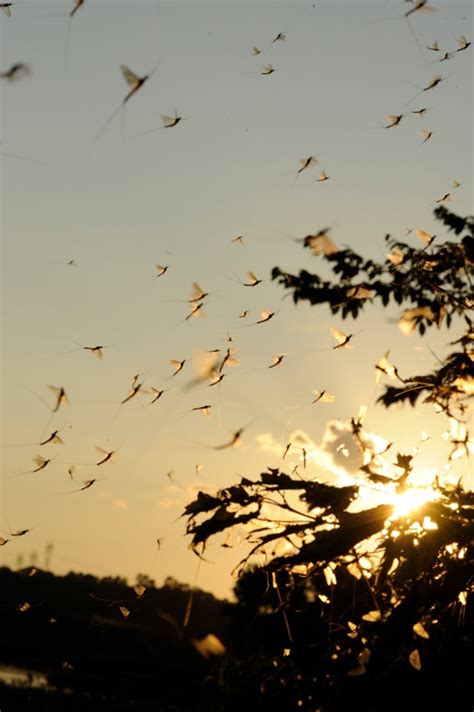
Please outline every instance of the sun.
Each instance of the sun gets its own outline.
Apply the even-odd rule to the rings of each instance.
[[[430,487],[424,488],[420,488],[412,487],[401,493],[394,493],[391,499],[391,502],[394,506],[393,518],[405,517],[418,509],[423,505],[430,501],[434,501],[439,498],[439,493],[434,490]]]

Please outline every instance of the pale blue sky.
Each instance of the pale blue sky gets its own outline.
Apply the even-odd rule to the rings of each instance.
[[[66,57],[67,15],[73,3],[16,2],[12,18],[0,16],[2,70],[20,60],[32,66],[32,77],[2,85],[2,150],[40,160],[2,159],[3,338],[3,529],[35,527],[29,536],[9,543],[0,551],[6,564],[54,540],[53,569],[63,572],[71,567],[130,576],[145,570],[160,581],[168,573],[185,582],[193,579],[196,559],[186,549],[183,520],[174,523],[193,487],[225,485],[237,480],[235,472],[255,477],[264,466],[282,463],[259,448],[257,435],[268,432],[285,444],[290,430],[301,428],[319,444],[327,418],[348,419],[373,393],[373,366],[388,347],[403,370],[431,367],[432,357],[415,336],[404,340],[384,314],[371,307],[357,324],[330,319],[326,308],[294,307],[281,288],[267,281],[249,290],[228,278],[251,271],[268,281],[271,268],[319,270],[321,262],[292,240],[331,224],[333,239],[381,260],[386,232],[402,237],[407,226],[441,233],[432,219],[433,202],[449,190],[456,194],[452,209],[462,214],[472,213],[472,48],[435,65],[436,54],[419,48],[403,15],[409,6],[401,2],[322,1],[308,2],[111,2],[87,0],[72,20]],[[192,374],[189,364],[172,380],[168,360],[189,358],[199,349],[223,348],[227,330],[233,335],[241,366],[229,372],[221,387],[185,392],[182,387]],[[436,2],[437,12],[413,17],[410,24],[422,47],[436,40],[444,51],[455,49],[458,35],[472,36],[472,2]],[[47,449],[57,460],[39,474],[12,477],[32,468],[32,458],[47,448],[10,446],[38,442],[51,415],[38,397],[51,404],[47,383],[66,387],[72,406],[59,412],[47,427],[64,426],[65,445]],[[388,436],[396,430],[401,447],[412,445],[413,428],[422,429],[419,412],[370,410],[368,424]],[[198,583],[223,595],[230,588],[229,570],[240,552],[216,549]],[[113,466],[79,468],[78,479],[102,478],[89,491],[73,494],[65,463],[94,463],[94,445],[120,449]],[[155,74],[130,101],[121,119],[118,115],[96,143],[93,138],[128,91],[119,68],[122,63],[142,75],[160,63]],[[154,407],[143,407],[151,398],[139,397],[117,410],[135,372],[142,374],[146,385],[170,389]],[[205,288],[207,319],[184,322],[192,280]],[[353,353],[331,351],[330,325],[358,332]],[[242,449],[216,452],[202,444],[220,444],[249,422]],[[248,307],[253,322],[264,308],[279,312],[270,323],[244,329],[237,315]],[[186,120],[171,129],[140,135],[161,125],[160,114],[172,114],[175,107]],[[334,405],[309,408],[314,387],[335,393]],[[108,344],[102,364],[85,351],[72,352],[76,341],[86,345]],[[299,160],[313,154],[320,160],[311,175],[294,176]],[[403,107],[438,72],[447,78],[436,89]],[[219,406],[208,420],[195,413],[178,420],[190,408],[208,402]],[[384,114],[408,113],[396,130],[382,130]],[[273,354],[291,353],[279,369],[267,370]],[[167,275],[154,280],[154,263],[171,264]],[[432,109],[423,120],[407,112],[424,106]],[[445,339],[432,333],[425,343],[438,349]],[[419,132],[426,127],[435,133],[425,146]],[[270,77],[258,73],[267,62],[277,69]],[[324,184],[314,182],[322,167],[331,178]],[[156,536],[164,536],[162,551],[155,553]],[[441,433],[446,424],[431,419],[433,429]],[[195,463],[205,464],[198,478],[193,471]],[[252,58],[252,44],[266,51]],[[281,31],[287,42],[270,42]],[[243,233],[244,246],[230,243]],[[453,178],[463,183],[455,192],[451,187]],[[174,469],[174,485],[165,475]],[[63,265],[74,258],[78,268]]]

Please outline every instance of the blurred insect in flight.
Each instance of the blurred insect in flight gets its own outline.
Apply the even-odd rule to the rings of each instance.
[[[330,330],[331,333],[338,343],[332,348],[334,349],[345,348],[350,349],[354,348],[350,342],[353,336],[353,334],[346,335],[343,331],[333,327],[331,327]]]
[[[186,360],[179,361],[177,360],[173,360],[173,359],[169,361],[169,362],[175,370],[171,377],[173,377],[177,375],[183,368],[186,362]]]
[[[317,182],[324,182],[328,180],[329,180],[330,176],[327,175],[324,170],[321,170],[319,177],[319,178],[316,179]]]
[[[388,115],[385,117],[388,124],[384,128],[389,129],[399,125],[404,116],[403,114],[401,115]]]
[[[221,450],[233,447],[236,447],[241,444],[241,436],[245,428],[241,428],[233,434],[231,440],[224,444],[219,446],[214,447],[215,450]]]
[[[35,473],[40,471],[46,467],[52,460],[52,458],[46,459],[39,455],[34,458],[33,459],[35,463],[37,466],[37,468],[29,472],[31,473]]]
[[[160,115],[162,122],[162,126],[151,129],[140,134],[141,136],[146,135],[159,130],[167,129],[175,127],[179,122],[183,120],[183,117],[179,116],[177,111],[175,108],[175,112],[173,116],[162,114]]]
[[[453,58],[454,56],[455,55],[449,52],[446,52],[441,59],[440,59],[436,61],[442,62],[447,61]]]
[[[102,448],[99,446],[95,446],[95,448],[98,453],[98,454],[103,456],[96,464],[95,462],[95,466],[99,466],[108,462],[112,462],[114,457],[116,453],[116,451],[107,451]]]
[[[169,267],[169,265],[164,266],[157,264],[156,263],[155,267],[157,274],[154,276],[157,277],[157,278],[163,276],[167,271]]]
[[[331,403],[335,401],[335,396],[327,391],[325,390],[320,391],[316,390],[313,390],[314,395],[316,396],[314,400],[313,399],[312,404],[316,403],[320,401],[326,403]]]
[[[151,399],[150,405],[154,404],[161,397],[165,391],[164,390],[160,390],[152,386],[151,390],[154,395],[152,401]]]
[[[282,355],[277,355],[273,356],[273,358],[272,362],[270,366],[268,366],[269,369],[274,368],[280,365],[285,357],[288,355],[286,354],[280,354]]]
[[[247,271],[247,282],[245,282],[238,280],[241,285],[248,287],[254,287],[261,283],[262,281],[261,279],[257,278],[255,274],[251,271]]]
[[[419,115],[422,119],[428,110],[427,108],[421,108],[423,109],[411,111],[412,114]]]
[[[120,403],[120,405],[123,405],[129,401],[136,396],[138,392],[142,389],[143,383],[139,382],[136,381],[127,395]]]
[[[49,388],[53,393],[56,397],[56,403],[53,409],[53,413],[57,412],[59,408],[62,404],[69,405],[69,401],[65,391],[63,387],[58,387],[50,385],[49,384]]]
[[[108,348],[108,346],[101,345],[91,346],[84,346],[80,344],[79,343],[80,349],[78,350],[84,350],[89,351],[92,355],[96,356],[101,362],[103,359],[103,349]]]
[[[49,443],[56,444],[64,444],[64,442],[60,437],[58,434],[61,431],[58,429],[52,432],[48,438],[44,440],[39,443],[40,446],[45,445]]]
[[[461,36],[456,40],[458,44],[458,49],[455,51],[459,52],[465,50],[470,46],[471,46],[471,42],[468,42],[464,36]]]
[[[438,86],[441,82],[446,79],[440,75],[435,75],[429,83],[424,87],[420,87],[420,92],[417,93],[413,98],[409,100],[405,106],[409,105],[415,99],[423,93],[431,90]]]
[[[428,0],[417,0],[417,1],[413,8],[412,8],[405,13],[405,18],[407,18],[411,15],[417,12],[432,12],[438,9],[434,6],[430,6],[427,4]]]
[[[11,17],[11,8],[13,5],[13,3],[0,3],[0,9],[4,12],[7,17]]]
[[[208,293],[204,292],[201,288],[198,283],[194,282],[192,284],[192,291],[191,296],[188,300],[189,303],[199,302],[209,295]]]
[[[15,63],[9,67],[9,69],[3,72],[0,72],[0,79],[6,79],[10,81],[14,81],[31,75],[31,71],[27,65],[23,63]]]
[[[425,248],[430,246],[435,238],[436,236],[437,235],[432,235],[423,230],[417,229],[415,235],[424,243],[425,247]]]
[[[114,111],[104,125],[96,135],[95,140],[99,138],[119,112],[122,111],[125,106],[129,101],[142,87],[146,82],[154,73],[158,67],[158,64],[148,75],[139,76],[126,65],[119,65],[123,76],[130,89],[121,103]]]

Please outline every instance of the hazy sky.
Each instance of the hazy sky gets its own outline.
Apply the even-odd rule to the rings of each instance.
[[[52,569],[129,576],[146,571],[160,583],[166,575],[192,582],[197,562],[184,535],[183,506],[202,488],[214,488],[257,476],[267,465],[278,466],[290,433],[301,429],[318,447],[324,472],[331,471],[331,441],[342,426],[325,427],[329,420],[344,422],[371,401],[366,426],[396,441],[399,449],[414,447],[423,428],[434,434],[431,446],[419,459],[420,468],[437,467],[445,423],[429,409],[385,411],[374,406],[374,365],[387,349],[404,374],[432,367],[428,345],[442,355],[445,335],[403,337],[387,314],[367,304],[365,317],[354,323],[331,318],[326,307],[295,306],[269,277],[276,264],[288,271],[326,269],[294,240],[329,225],[334,242],[383,260],[386,233],[402,238],[407,227],[445,234],[431,216],[435,200],[450,191],[455,194],[452,209],[462,215],[472,213],[472,47],[444,63],[432,63],[443,55],[423,48],[437,40],[443,51],[455,49],[458,36],[472,37],[472,2],[436,2],[437,11],[403,19],[408,3],[349,0],[179,2],[86,0],[69,24],[70,2],[17,1],[10,18],[0,12],[1,71],[20,61],[31,66],[32,77],[1,83],[2,152],[1,178],[3,267],[2,532],[32,527],[30,534],[1,548],[3,563],[14,566],[19,553],[26,559],[53,541]],[[241,365],[229,370],[221,386],[183,389],[195,374],[191,361],[199,350],[224,349],[230,332]],[[214,563],[201,567],[197,584],[224,595],[232,585],[229,571],[245,551],[234,541],[234,550],[215,547],[206,554]],[[140,76],[159,68],[95,142],[94,138],[129,91],[119,65],[125,64]],[[149,406],[151,395],[139,395],[121,407],[135,373],[145,385],[166,390],[159,402]],[[193,280],[204,288],[206,318],[185,320]],[[354,351],[332,351],[331,325],[354,333]],[[53,396],[47,384],[65,387],[71,403],[52,416]],[[145,133],[162,125],[160,115],[176,111],[185,119],[174,128]],[[117,451],[115,462],[96,468],[96,446]],[[334,404],[311,404],[314,389],[326,389],[336,396]],[[42,472],[27,475],[37,454],[56,458]],[[214,451],[246,425],[241,448]],[[405,106],[437,73],[447,80]],[[103,363],[76,345],[106,345]],[[36,445],[58,427],[66,445]],[[296,177],[300,159],[317,155],[318,165]],[[250,269],[264,281],[253,289],[239,285]],[[400,126],[384,130],[384,115],[405,113]],[[249,327],[265,309],[277,312],[269,323]],[[169,359],[188,360],[182,372],[173,378]],[[280,367],[268,370],[273,354],[289,354]],[[190,408],[212,403],[208,419]],[[170,265],[167,273],[156,280],[154,264]],[[75,493],[82,481],[98,478],[90,489]],[[431,108],[423,120],[409,112],[422,107]],[[267,77],[259,73],[268,62],[277,70]],[[326,183],[315,182],[321,168],[331,177]],[[433,137],[423,146],[422,129],[433,130]],[[66,473],[77,464],[74,483]],[[244,245],[231,242],[237,235],[244,235]],[[251,313],[245,321],[237,316],[247,308]],[[287,41],[271,42],[282,31]],[[264,51],[253,58],[253,44]]]

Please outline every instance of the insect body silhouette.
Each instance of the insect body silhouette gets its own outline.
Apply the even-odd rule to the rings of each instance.
[[[27,65],[23,63],[15,63],[9,67],[9,69],[5,71],[0,73],[0,79],[6,79],[10,81],[14,81],[21,78],[29,76],[31,73],[31,71]]]
[[[147,75],[139,76],[126,65],[119,65],[123,76],[130,89],[118,107],[114,111],[104,125],[96,135],[94,140],[97,140],[103,133],[115,117],[125,106],[129,101],[141,88],[157,69],[158,65]]]

